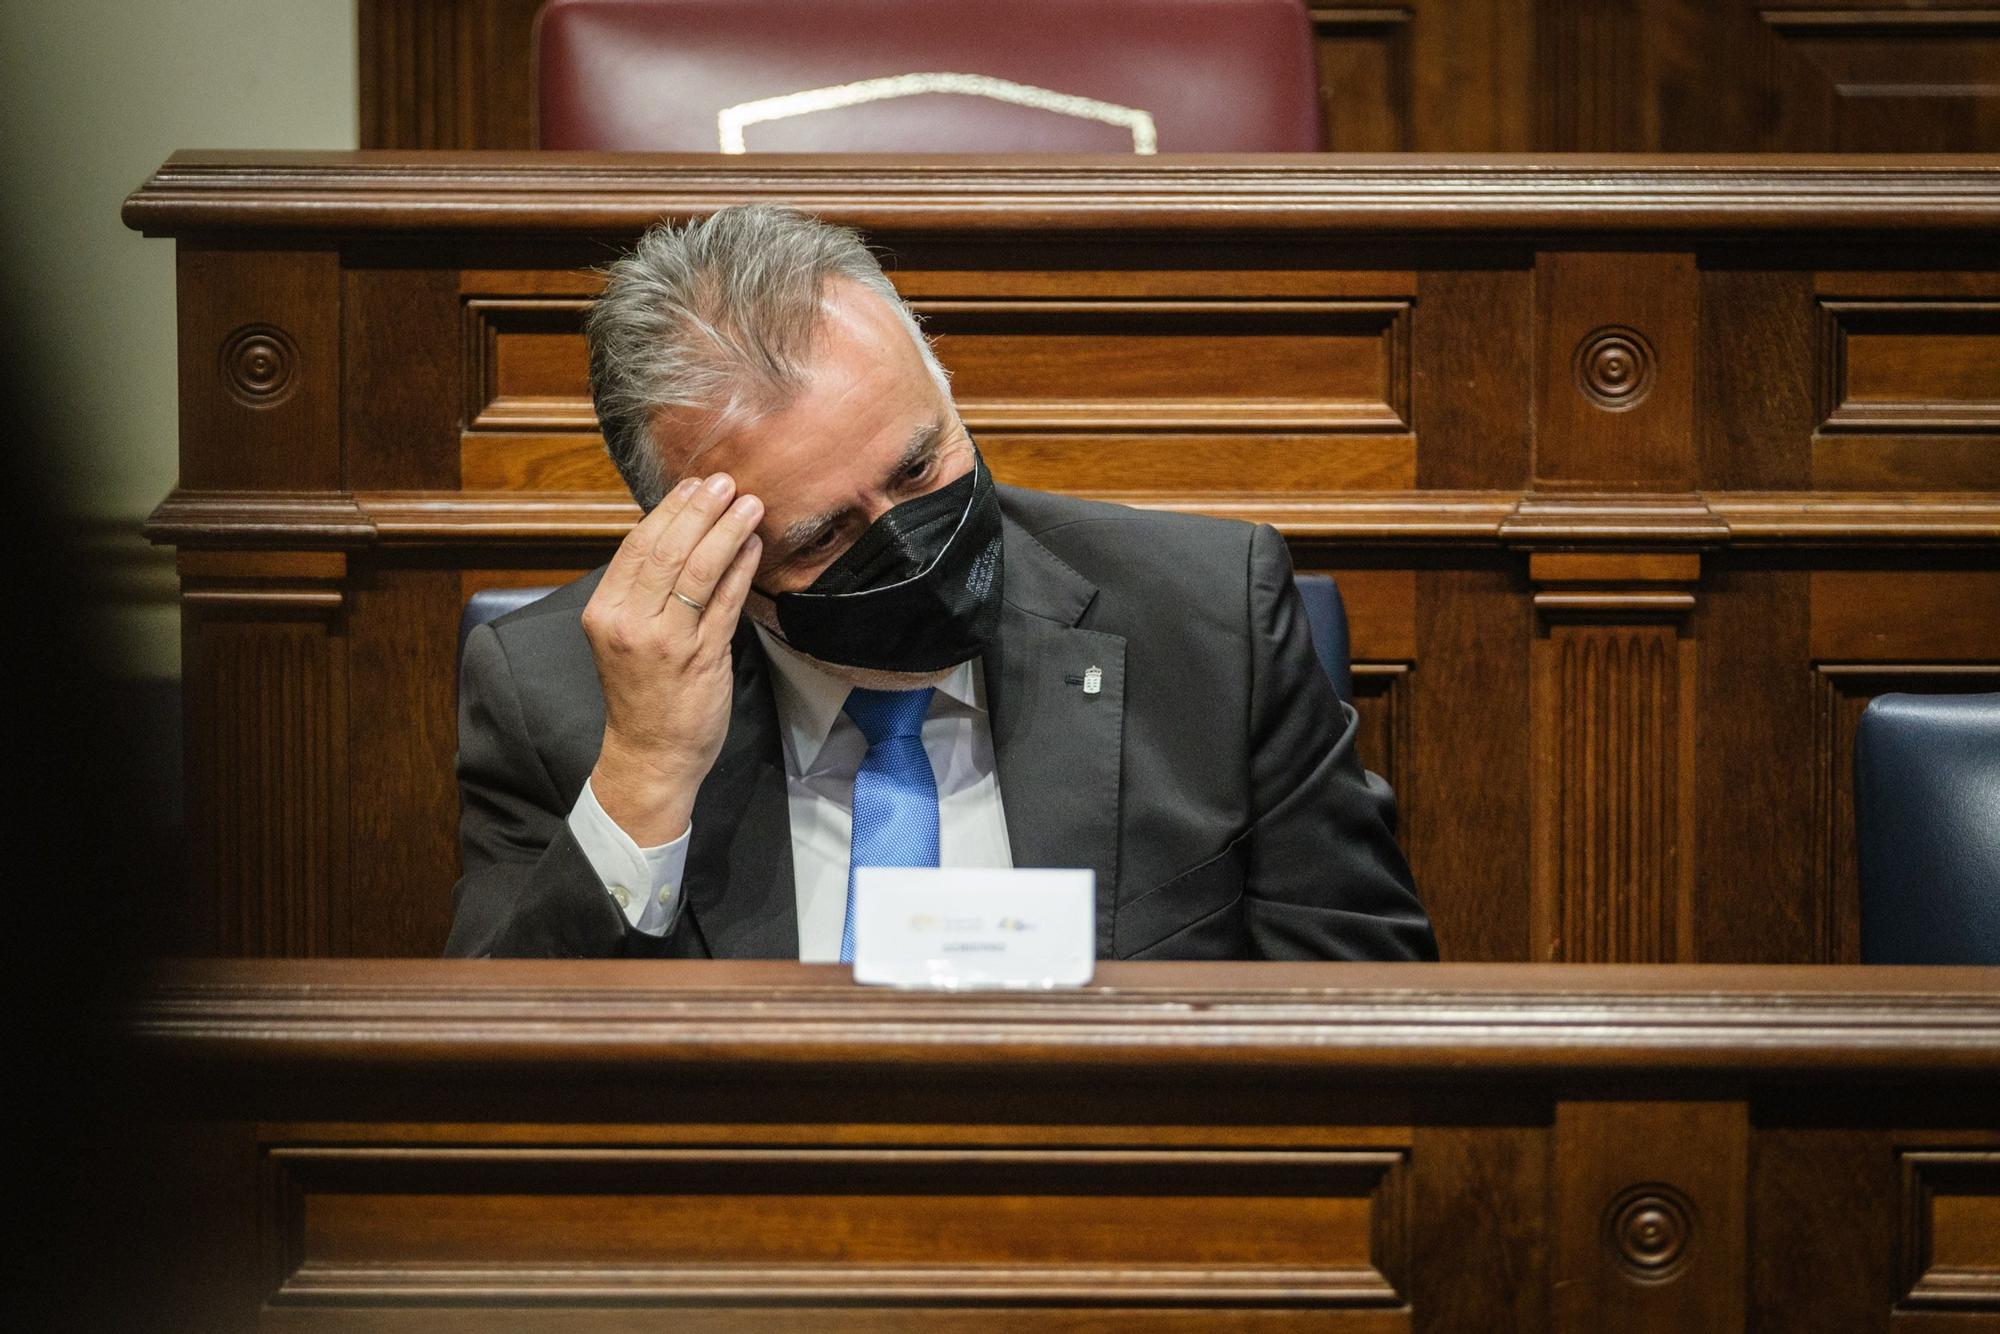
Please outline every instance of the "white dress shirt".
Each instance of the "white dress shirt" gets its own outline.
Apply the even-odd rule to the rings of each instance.
[[[801,959],[809,962],[838,961],[845,916],[854,779],[868,749],[865,737],[843,710],[850,687],[826,674],[758,627],[771,666],[786,772]],[[961,665],[936,687],[921,735],[938,787],[940,865],[950,867],[1008,867],[1013,865],[993,753],[982,663],[978,659]],[[570,827],[608,892],[637,930],[663,935],[677,918],[691,828],[673,843],[642,849],[604,812],[587,781],[569,817]]]

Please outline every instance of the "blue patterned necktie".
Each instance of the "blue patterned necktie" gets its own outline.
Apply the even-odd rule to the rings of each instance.
[[[851,851],[840,959],[847,963],[853,960],[855,868],[863,866],[896,867],[936,867],[939,863],[939,803],[935,777],[920,735],[934,690],[880,691],[856,687],[849,696],[844,709],[870,744],[857,773],[854,786]]]

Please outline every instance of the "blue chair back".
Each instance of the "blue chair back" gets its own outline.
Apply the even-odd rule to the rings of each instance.
[[[1891,693],[1875,698],[1863,713],[1856,736],[1854,792],[1862,903],[1862,959],[1870,963],[2000,964],[2000,693],[1948,696]]]
[[[1305,607],[1315,650],[1338,696],[1342,701],[1352,703],[1353,695],[1348,624],[1343,602],[1335,579],[1327,574],[1295,574],[1295,583]]]
[[[477,591],[471,596],[462,612],[458,635],[458,651],[461,660],[465,645],[472,631],[477,627],[534,602],[555,591],[553,586],[521,588],[494,588]]]
[[[1296,585],[1306,609],[1313,645],[1339,699],[1351,703],[1353,695],[1347,620],[1337,583],[1330,575],[1308,573],[1295,575]],[[537,600],[555,590],[549,587],[485,589],[472,594],[462,614],[458,642],[460,657],[472,629]]]

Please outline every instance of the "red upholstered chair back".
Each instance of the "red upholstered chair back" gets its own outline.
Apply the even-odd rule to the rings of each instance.
[[[1315,151],[1321,146],[1311,28],[1301,0],[551,0],[537,19],[538,140],[544,148],[710,152],[1198,152]]]

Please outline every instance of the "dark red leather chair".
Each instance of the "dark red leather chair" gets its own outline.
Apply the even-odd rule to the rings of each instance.
[[[544,148],[708,152],[1204,152],[1313,151],[1322,147],[1311,29],[1301,0],[551,0],[536,19],[538,138]]]

